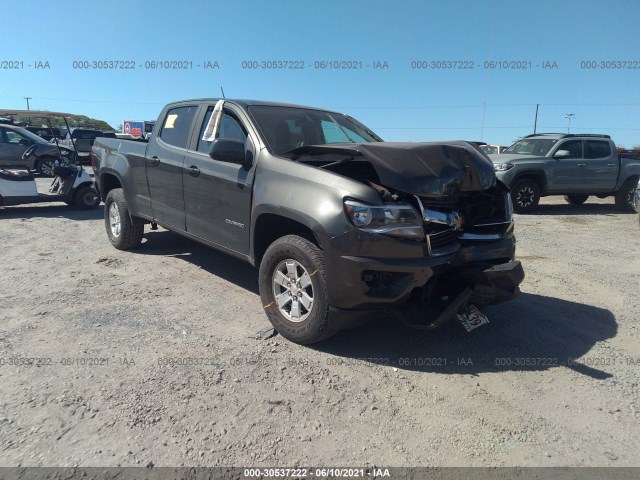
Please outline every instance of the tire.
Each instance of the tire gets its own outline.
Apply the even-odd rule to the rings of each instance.
[[[537,207],[540,199],[540,187],[534,180],[524,179],[517,182],[511,190],[511,194],[514,212],[519,213],[529,213]]]
[[[85,186],[79,188],[74,195],[74,204],[81,209],[86,210],[95,209],[100,203],[100,198],[97,193],[95,189],[91,186]]]
[[[120,188],[110,190],[105,201],[105,225],[108,237],[112,245],[119,250],[127,250],[136,247],[141,243],[144,232],[144,224],[135,222],[130,215],[123,192],[124,191]]]
[[[52,157],[44,157],[39,159],[36,166],[36,170],[39,174],[50,177],[53,177],[53,169],[56,159]]]
[[[615,193],[615,206],[622,211],[629,212],[638,212],[637,206],[634,206],[634,196],[638,183],[638,177],[629,177],[623,184],[620,190]]]
[[[259,283],[260,295],[267,315],[274,328],[284,337],[298,344],[312,344],[327,338],[335,333],[329,327],[329,310],[324,258],[323,252],[309,240],[296,235],[288,235],[278,239],[269,246],[262,259],[259,271]],[[283,299],[282,303],[275,297]]]
[[[564,196],[565,201],[570,204],[573,205],[579,205],[584,204],[589,197],[589,195],[585,194],[571,194],[573,195],[568,195]]]

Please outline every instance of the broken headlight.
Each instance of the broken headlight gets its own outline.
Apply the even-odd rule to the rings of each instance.
[[[422,226],[422,221],[419,215],[411,205],[402,203],[377,205],[370,205],[352,200],[345,200],[344,205],[347,216],[353,225],[365,231],[387,235],[406,238],[424,238],[424,232]]]
[[[498,163],[494,164],[494,170],[497,171],[506,171],[512,168],[515,165],[508,163]]]

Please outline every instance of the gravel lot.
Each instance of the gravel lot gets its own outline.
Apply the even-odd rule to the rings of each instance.
[[[518,254],[527,273],[519,299],[487,310],[491,324],[468,334],[455,323],[434,334],[411,330],[390,319],[381,319],[312,347],[297,346],[278,336],[260,341],[249,336],[269,326],[257,292],[257,273],[251,266],[164,230],[148,231],[144,245],[134,252],[119,252],[111,247],[104,231],[101,209],[84,213],[60,204],[0,209],[0,241],[2,245],[0,313],[0,466],[295,466],[326,466],[638,466],[640,446],[640,351],[639,336],[640,239],[637,216],[618,213],[611,199],[593,199],[578,207],[565,204],[561,196],[544,199],[536,214],[517,217]],[[25,358],[41,358],[37,365],[15,365]]]

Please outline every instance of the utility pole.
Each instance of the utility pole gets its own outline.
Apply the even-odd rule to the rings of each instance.
[[[534,132],[533,132],[535,135],[537,128],[537,124],[538,114],[539,104],[536,104],[536,108],[534,124]]]
[[[30,109],[29,100],[33,98],[31,97],[22,97],[26,100],[27,104],[27,110],[29,111]],[[28,123],[31,124],[31,119],[29,116],[28,121]]]
[[[565,118],[568,119],[568,123],[567,132],[569,135],[570,131],[570,124],[573,117],[574,119],[575,115],[574,113],[567,113],[566,115],[565,113]]]

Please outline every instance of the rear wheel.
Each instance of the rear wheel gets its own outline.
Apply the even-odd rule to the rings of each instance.
[[[100,199],[95,189],[91,186],[84,186],[77,190],[74,196],[74,201],[75,205],[82,209],[88,210],[96,208],[100,204]]]
[[[568,195],[564,196],[565,201],[570,204],[573,205],[580,205],[586,202],[586,201],[589,197],[589,195],[583,194],[577,194],[572,195]]]
[[[110,191],[107,196],[105,202],[105,225],[108,237],[112,245],[116,248],[122,250],[132,249],[141,243],[144,232],[144,224],[135,222],[130,215],[121,187]]]
[[[517,182],[511,191],[512,202],[514,211],[518,213],[528,213],[535,209],[539,202],[540,198],[540,188],[536,182],[528,179],[524,179]]]
[[[634,197],[636,189],[638,185],[638,177],[631,177],[625,181],[620,190],[615,195],[615,203],[617,208],[623,211],[630,212],[638,212],[638,208],[637,203],[634,202]]]
[[[295,235],[287,235],[273,242],[266,251],[260,265],[259,282],[261,299],[268,317],[275,329],[284,337],[299,344],[309,344],[321,341],[334,333],[328,326],[329,311],[323,252],[309,240]]]

